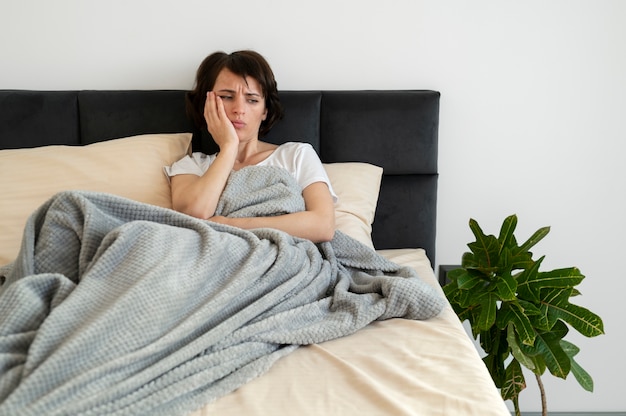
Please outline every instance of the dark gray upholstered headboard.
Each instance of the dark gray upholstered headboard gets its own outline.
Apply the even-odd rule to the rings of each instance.
[[[363,161],[383,167],[384,173],[373,231],[373,242],[378,249],[414,247],[423,247],[434,264],[435,257],[439,96],[437,91],[400,90],[395,91],[281,91],[280,96],[285,109],[285,117],[264,139],[277,144],[287,141],[306,141],[312,143],[325,163]],[[0,149],[21,148],[54,144],[83,145],[110,139],[148,133],[168,133],[194,131],[185,114],[184,90],[120,91],[46,91],[0,90]],[[194,133],[194,149],[208,151],[215,149],[212,140],[205,134]]]

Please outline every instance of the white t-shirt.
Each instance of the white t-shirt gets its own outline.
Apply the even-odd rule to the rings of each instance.
[[[281,145],[265,159],[257,164],[257,166],[274,166],[286,169],[296,180],[301,187],[303,189],[315,182],[323,182],[327,184],[334,201],[337,202],[337,197],[333,189],[327,174],[317,154],[313,148],[309,143],[292,142],[288,142]],[[166,175],[170,177],[181,174],[194,174],[201,177],[208,169],[211,164],[216,158],[216,154],[209,155],[199,152],[194,152],[191,156],[187,155],[169,167],[164,167]]]

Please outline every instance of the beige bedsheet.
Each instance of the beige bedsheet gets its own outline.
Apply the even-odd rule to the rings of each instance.
[[[479,356],[473,343],[449,305],[439,317],[426,321],[414,321],[399,319],[377,322],[350,336],[319,344],[302,347],[277,362],[267,373],[229,394],[193,413],[192,416],[219,415],[292,415],[305,416],[356,415],[360,416],[379,415],[443,415],[447,416],[468,415],[510,415]],[[439,287],[429,261],[421,249],[382,250],[380,253],[396,262],[414,267],[422,277],[434,286]]]

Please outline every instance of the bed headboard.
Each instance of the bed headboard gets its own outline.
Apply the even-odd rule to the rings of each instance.
[[[377,249],[423,247],[434,265],[436,225],[439,93],[435,91],[397,90],[391,91],[280,91],[280,97],[285,109],[285,118],[275,126],[265,140],[278,144],[287,141],[306,141],[312,143],[324,163],[361,161],[381,166],[384,172],[373,230],[373,241]],[[46,91],[0,90],[0,149],[23,148],[55,144],[82,145],[110,139],[148,133],[169,133],[194,131],[185,114],[184,90],[82,91]],[[215,148],[207,134],[195,133],[194,148],[208,152]]]

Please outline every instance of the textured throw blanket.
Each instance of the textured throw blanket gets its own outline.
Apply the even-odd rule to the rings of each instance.
[[[339,231],[330,243],[316,244],[270,228],[247,231],[198,219],[170,210],[143,204],[106,194],[73,191],[58,194],[37,210],[27,223],[20,253],[15,262],[1,270],[0,303],[0,415],[168,415],[189,413],[265,372],[276,360],[301,345],[320,342],[351,334],[375,320],[393,318],[426,319],[439,313],[444,301],[410,269],[399,267]],[[219,207],[221,215],[270,215],[304,209],[300,190],[287,172],[280,169],[249,167],[232,174]]]

